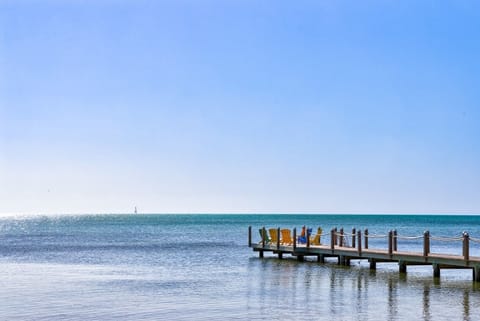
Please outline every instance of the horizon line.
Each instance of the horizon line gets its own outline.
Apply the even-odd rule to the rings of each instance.
[[[416,213],[410,212],[406,213],[390,212],[382,213],[354,212],[348,213],[344,212],[340,213],[318,212],[319,213],[305,212],[263,212],[259,213],[251,212],[139,212],[136,214],[132,212],[68,212],[64,213],[0,213],[0,218],[7,217],[24,217],[47,216],[77,216],[100,215],[262,215],[266,216],[271,215],[312,215],[310,216],[333,215],[347,216],[358,215],[385,216],[389,215],[404,216],[432,216],[436,215],[443,216],[480,216],[480,213],[427,213],[423,212]]]

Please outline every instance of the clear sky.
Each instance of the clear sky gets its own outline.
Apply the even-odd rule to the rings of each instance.
[[[480,213],[480,3],[473,1],[235,1],[180,0],[164,1],[123,0],[47,1],[0,0],[0,214],[35,213],[131,213],[136,205],[140,212],[159,213],[225,212],[268,213]]]

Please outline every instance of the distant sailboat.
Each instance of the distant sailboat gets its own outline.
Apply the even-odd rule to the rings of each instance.
[[[135,206],[134,210],[134,214],[137,214],[137,207]]]

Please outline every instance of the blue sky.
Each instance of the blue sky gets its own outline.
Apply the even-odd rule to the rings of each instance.
[[[143,213],[226,213],[480,213],[480,59],[480,4],[468,1],[248,1],[18,1],[0,0],[0,213],[109,213],[132,212],[135,205]]]

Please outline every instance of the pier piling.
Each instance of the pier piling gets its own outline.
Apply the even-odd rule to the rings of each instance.
[[[473,269],[473,280],[476,282],[480,282],[480,265],[475,265]]]

